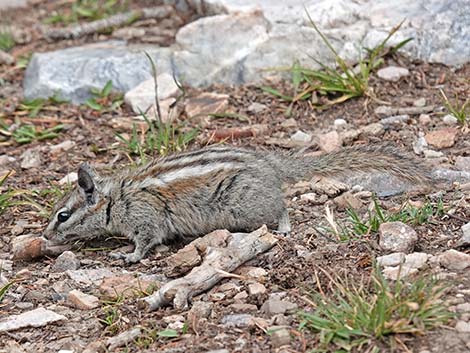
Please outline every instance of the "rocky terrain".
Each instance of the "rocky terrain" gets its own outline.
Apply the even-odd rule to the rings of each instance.
[[[387,44],[393,46],[413,36],[400,50],[385,53],[368,78],[365,94],[330,105],[340,95],[309,92],[303,99],[293,99],[310,86],[304,81],[299,84],[291,71],[258,69],[292,65],[295,59],[312,68],[319,68],[310,55],[330,64],[334,57],[321,40],[312,41],[305,33],[315,35],[297,1],[290,1],[287,9],[259,0],[257,9],[245,1],[133,1],[131,5],[117,2],[33,0],[24,8],[1,9],[0,63],[0,352],[349,352],[468,352],[470,348],[470,207],[470,169],[469,110],[463,107],[470,94],[470,70],[468,46],[462,44],[469,27],[462,15],[466,1],[444,5],[416,2],[386,17],[387,5],[379,0],[366,12],[369,2],[311,1],[306,7],[316,6],[313,18],[349,64],[358,61],[356,46],[374,47],[407,13],[409,18]],[[259,231],[270,243],[235,270],[215,271],[218,283],[191,298],[187,307],[172,299],[165,306],[149,311],[144,299],[208,262],[208,247],[223,252],[228,234],[220,230],[196,241],[187,239],[160,246],[138,264],[129,265],[108,256],[111,251],[130,251],[133,247],[126,239],[112,237],[76,244],[66,252],[46,253],[41,237],[54,204],[76,183],[78,165],[87,161],[105,173],[132,167],[160,154],[221,143],[261,150],[298,150],[314,155],[357,144],[377,144],[385,141],[400,147],[431,167],[436,182],[431,185],[412,184],[381,174],[349,175],[334,179],[316,178],[284,188],[294,230],[288,237]],[[59,38],[64,29],[131,11],[143,17],[130,24],[73,37]],[[155,117],[155,89],[150,61],[142,52],[147,52],[157,67],[158,96],[166,130],[144,119],[139,112],[146,111],[149,119]],[[436,35],[444,26],[452,29],[448,37]],[[232,32],[230,39],[214,34]]]

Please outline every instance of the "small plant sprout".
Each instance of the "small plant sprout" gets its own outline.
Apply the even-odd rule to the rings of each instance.
[[[306,329],[318,334],[318,351],[330,352],[380,352],[380,346],[384,344],[392,345],[398,334],[420,335],[433,328],[446,324],[453,316],[441,300],[446,288],[434,278],[422,276],[413,280],[410,284],[400,280],[390,285],[377,267],[372,274],[370,280],[358,280],[346,275],[342,276],[330,274],[322,270],[328,279],[331,290],[331,295],[325,294],[326,290],[311,293],[311,301],[314,306],[310,312],[300,312],[301,329]]]
[[[0,50],[4,51],[8,51],[14,47],[16,43],[12,34],[10,30],[6,27],[0,27]]]
[[[112,92],[113,86],[112,81],[110,80],[100,89],[92,88],[91,91],[92,97],[85,101],[85,104],[92,109],[100,112],[109,111],[113,111],[120,107],[123,103],[123,94],[117,94]]]
[[[444,104],[449,113],[456,118],[458,122],[462,125],[467,125],[470,115],[470,109],[468,109],[470,101],[470,99],[467,99],[463,104],[459,104],[457,99],[456,98],[454,104],[451,103],[447,97],[442,89],[441,88],[440,92],[444,100]]]

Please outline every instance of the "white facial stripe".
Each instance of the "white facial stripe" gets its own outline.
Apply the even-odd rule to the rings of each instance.
[[[220,170],[227,169],[232,169],[235,165],[234,163],[230,163],[218,163],[200,166],[195,166],[185,167],[181,169],[162,174],[157,177],[147,179],[140,183],[138,187],[161,186],[168,185],[176,181],[193,177],[197,177],[212,173]]]

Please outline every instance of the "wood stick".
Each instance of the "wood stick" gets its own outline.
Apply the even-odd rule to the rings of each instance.
[[[45,37],[52,39],[72,39],[79,38],[83,36],[96,33],[114,27],[119,27],[124,25],[128,25],[138,20],[154,18],[157,19],[162,19],[169,16],[175,10],[170,6],[157,6],[159,7],[144,8],[114,15],[107,18],[91,22],[70,26],[65,28],[49,29],[45,30]]]
[[[221,280],[226,277],[226,273],[233,271],[247,261],[268,250],[275,245],[277,241],[276,237],[272,234],[268,232],[266,225],[249,234],[239,233],[231,233],[226,246],[216,247],[208,247],[205,253],[203,261],[201,265],[192,269],[186,276],[168,282],[155,293],[140,300],[138,304],[139,308],[150,311],[173,304],[174,308],[183,309],[188,308],[189,301],[192,297],[210,289]]]

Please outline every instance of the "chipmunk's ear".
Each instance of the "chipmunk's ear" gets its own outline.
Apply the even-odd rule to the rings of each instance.
[[[79,187],[83,190],[88,199],[92,199],[93,192],[95,191],[96,185],[95,187],[96,179],[96,174],[89,164],[85,163],[79,167],[78,174],[78,183]]]

